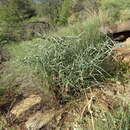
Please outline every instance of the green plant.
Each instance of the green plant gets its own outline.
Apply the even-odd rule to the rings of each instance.
[[[94,20],[94,18],[89,19],[89,20],[81,25],[80,23],[81,28],[80,28],[76,25],[70,27],[71,32],[73,28],[73,36],[57,36],[45,37],[45,39],[41,41],[42,42],[34,46],[34,49],[31,48],[29,57],[25,57],[23,61],[29,64],[37,69],[38,73],[42,74],[48,81],[50,85],[53,90],[57,90],[61,95],[70,95],[77,96],[81,94],[81,92],[84,88],[88,88],[90,84],[94,82],[98,83],[99,81],[103,81],[109,74],[105,72],[106,71],[102,69],[101,65],[105,57],[109,55],[111,51],[111,48],[109,44],[108,45],[109,40],[98,31],[99,23],[97,22],[98,18],[97,16]],[[81,31],[83,27],[85,32],[81,32]],[[34,53],[35,50],[35,55]]]
[[[71,13],[71,9],[73,4],[72,5],[72,1],[68,0],[64,0],[62,4],[61,8],[59,12],[59,16],[58,23],[63,24],[67,24],[68,23],[68,19]]]
[[[114,110],[113,112],[105,111],[102,110],[101,114],[102,116],[100,120],[100,118],[96,120],[95,121],[95,130],[104,130],[102,129],[111,130],[129,130],[130,128],[130,124],[129,126],[130,120],[130,115],[129,117],[130,113],[128,106],[126,110],[126,107],[122,107],[122,106],[120,107],[119,108]]]

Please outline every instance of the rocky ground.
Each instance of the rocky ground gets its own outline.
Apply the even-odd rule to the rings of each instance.
[[[129,109],[127,100],[130,99],[130,89],[128,84],[124,86],[120,81],[115,84],[110,83],[102,84],[102,88],[98,89],[94,89],[85,94],[87,95],[86,96],[67,104],[63,106],[58,105],[54,102],[52,103],[48,101],[44,101],[44,97],[41,95],[36,94],[38,95],[33,94],[28,97],[23,97],[23,98],[16,96],[18,97],[13,98],[14,104],[11,101],[9,107],[6,111],[4,109],[9,106],[0,103],[1,113],[3,109],[6,117],[6,120],[3,120],[3,123],[7,123],[9,127],[19,130],[47,130],[60,129],[71,130],[72,128],[78,130],[81,128],[92,129],[93,126],[91,120],[86,122],[82,123],[80,121],[87,116],[92,119],[97,120],[101,114],[101,110],[108,111],[112,111],[118,108],[122,103],[122,107],[125,107],[125,109]],[[100,117],[103,121],[103,116],[102,118]]]

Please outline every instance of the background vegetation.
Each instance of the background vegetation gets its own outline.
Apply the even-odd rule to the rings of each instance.
[[[101,8],[103,11],[108,13],[109,14],[108,17],[110,17],[110,21],[108,22],[116,23],[114,22],[126,20],[130,19],[130,1],[128,0],[124,1],[122,0],[116,1],[118,0],[109,0],[111,1],[105,0],[101,0],[100,4]]]
[[[99,32],[99,27],[104,24],[113,23],[129,19],[130,9],[130,0],[102,0],[98,1],[94,0],[54,0],[42,1],[14,0],[0,2],[0,45],[2,45],[2,49],[6,49],[10,54],[10,59],[4,63],[4,69],[2,68],[0,72],[0,96],[3,96],[7,88],[15,88],[16,93],[24,93],[25,95],[33,91],[39,91],[46,94],[48,98],[54,96],[58,103],[63,105],[85,95],[87,89],[89,92],[94,86],[100,88],[104,82],[109,82],[107,80],[114,79],[114,83],[118,80],[106,70],[109,69],[102,63],[111,55],[112,49],[112,40]],[[95,130],[100,130],[105,128],[109,130],[129,130],[129,123],[130,119],[129,114],[129,103],[128,99],[125,99],[125,103],[128,101],[127,106],[120,104],[117,110],[106,111],[102,108],[98,111],[101,113],[97,119],[95,117]],[[51,32],[47,34],[38,33],[37,39],[30,30],[34,30],[38,26],[32,26],[32,23],[50,23],[47,25],[51,25]],[[81,124],[87,121],[91,121],[88,115],[79,121]],[[26,28],[31,35],[31,36],[26,33]],[[0,122],[1,127],[7,127]],[[25,40],[24,35],[30,37]],[[27,28],[31,25],[31,29]],[[43,29],[40,25],[40,29],[43,30]],[[96,107],[95,111],[99,109]]]

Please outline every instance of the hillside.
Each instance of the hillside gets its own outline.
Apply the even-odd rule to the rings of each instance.
[[[129,67],[130,63],[130,0],[62,0],[35,1],[31,1],[11,0],[9,1],[2,1],[0,7],[1,10],[0,15],[0,130],[82,130],[130,130],[130,71]]]

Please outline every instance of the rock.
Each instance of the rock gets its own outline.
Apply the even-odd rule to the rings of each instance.
[[[12,114],[17,118],[19,118],[19,116],[28,110],[35,105],[40,103],[42,99],[41,98],[40,96],[36,95],[32,95],[22,101],[14,107],[13,108],[10,113]]]
[[[125,42],[121,43],[122,47],[126,48],[130,48],[130,36]]]
[[[111,34],[118,33],[128,31],[130,31],[130,20],[117,24],[114,24],[102,27],[101,26],[101,31],[104,33],[113,33]]]
[[[124,42],[120,43],[120,45],[116,45],[113,49],[114,54],[114,58],[117,59],[122,62],[129,63],[130,63],[130,38],[129,38]]]
[[[42,112],[38,112],[34,115],[28,119],[28,120],[25,124],[26,129],[29,130],[38,130],[43,127],[52,120],[56,112],[53,110],[49,110],[51,111],[47,111],[43,113]]]
[[[102,32],[104,34],[105,34],[109,36],[115,41],[125,41],[129,36],[130,38],[130,20],[117,24],[115,24],[104,26],[103,26],[99,29],[101,33]]]
[[[124,41],[126,39],[125,35],[122,35],[122,34],[114,38],[113,36],[113,39],[115,41]]]
[[[114,57],[114,59],[121,61],[121,62],[130,63],[130,49],[128,48],[114,48],[113,51],[115,52]]]

